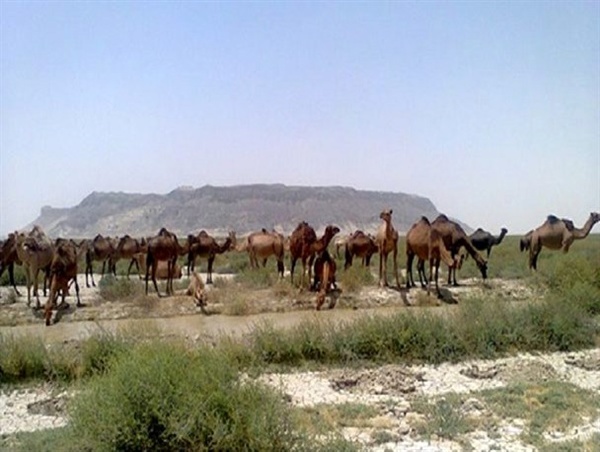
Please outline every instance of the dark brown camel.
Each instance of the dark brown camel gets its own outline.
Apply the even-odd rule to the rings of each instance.
[[[300,256],[303,266],[303,272],[301,286],[305,285],[304,284],[306,262],[308,265],[308,279],[310,283],[312,276],[312,268],[315,258],[326,250],[333,238],[340,230],[337,226],[329,225],[325,228],[324,234],[318,239],[314,240],[310,240],[315,232],[307,223],[302,222],[294,232],[290,240],[290,254],[292,255],[291,274],[293,284],[293,272],[297,258],[292,251],[292,241],[295,240],[294,233],[300,229],[299,240],[294,246],[294,251],[300,251]]]
[[[251,268],[259,268],[259,258],[262,262],[262,266],[265,267],[267,260],[271,255],[276,256],[278,273],[282,279],[284,275],[284,244],[285,240],[283,235],[275,231],[270,232],[265,229],[250,234],[247,239],[246,250],[248,252]]]
[[[345,262],[344,269],[348,268],[352,265],[353,259],[355,256],[363,259],[363,265],[370,266],[370,261],[373,254],[377,252],[378,248],[373,237],[359,230],[357,230],[350,236],[346,238],[345,251]]]
[[[580,240],[586,238],[589,234],[594,225],[600,221],[600,213],[592,212],[582,228],[576,228],[571,220],[565,219],[560,219],[553,215],[549,215],[544,223],[533,231],[531,235],[529,247],[529,268],[537,270],[537,260],[543,246],[554,251],[561,249],[566,254],[570,247],[575,240]]]
[[[333,289],[337,289],[335,281],[336,264],[334,259],[330,255],[326,248],[315,260],[314,266],[315,282],[314,290],[318,291],[316,302],[316,310],[320,310],[325,301],[326,297]],[[328,306],[331,310],[335,305],[337,300],[337,296],[333,296]]]
[[[218,244],[214,238],[206,233],[203,229],[197,236],[188,235],[189,249],[187,262],[188,272],[188,278],[195,268],[195,261],[197,257],[203,258],[207,258],[208,262],[207,277],[206,284],[213,284],[212,276],[213,266],[216,255],[235,249],[236,245],[236,239],[235,232],[231,231],[223,244]]]
[[[407,279],[406,284],[407,290],[415,286],[412,268],[413,261],[416,255],[418,260],[417,267],[418,276],[420,281],[421,287],[426,288],[427,280],[424,269],[424,264],[429,258],[429,236],[431,225],[427,218],[424,215],[420,220],[413,224],[407,233],[406,238],[406,253],[407,257],[406,272]]]
[[[473,245],[467,235],[459,224],[448,219],[447,216],[442,214],[437,217],[431,224],[431,228],[436,230],[442,238],[445,246],[452,255],[452,260],[456,261],[460,248],[464,247],[467,252],[475,261],[482,275],[483,279],[487,279],[487,262],[482,258]],[[458,285],[456,281],[452,282],[456,286]],[[431,276],[431,267],[430,274]]]
[[[399,277],[397,263],[398,233],[393,226],[392,221],[392,215],[393,211],[391,210],[385,210],[380,213],[380,217],[383,221],[379,227],[376,236],[376,242],[379,254],[379,287],[388,287],[387,272],[387,262],[388,254],[392,253],[393,269],[396,281],[397,287],[400,288]]]
[[[86,265],[85,271],[86,287],[90,287],[88,280],[88,274],[90,277],[92,282],[92,286],[96,286],[93,275],[93,261],[102,261],[102,266],[101,277],[103,277],[107,264],[109,273],[112,269],[111,260],[115,249],[111,240],[98,234],[95,238],[87,243],[87,249],[85,253]]]
[[[139,264],[141,258],[145,260],[145,256],[147,252],[147,244],[145,238],[139,240],[127,235],[121,237],[114,252],[112,260],[114,266],[116,267],[116,263],[121,259],[126,259],[130,260],[127,272],[127,279],[129,279],[132,266],[135,266],[137,271],[141,278],[142,271],[145,274],[145,266],[143,270]]]
[[[159,261],[167,261],[167,273],[166,296],[174,294],[173,285],[173,280],[176,263],[178,256],[189,250],[189,242],[187,247],[181,247],[176,236],[165,228],[162,228],[157,235],[148,241],[148,248],[146,260],[145,293],[148,294],[148,282],[150,274],[156,291],[159,297],[161,297],[156,280],[158,265]]]
[[[17,233],[10,233],[5,241],[3,241],[0,247],[0,278],[6,269],[7,271],[8,269],[9,281],[18,297],[22,295],[18,290],[15,282],[14,273],[14,265],[22,265],[22,264],[18,257],[16,241]]]
[[[52,310],[56,305],[59,294],[61,297],[61,302],[58,308],[68,306],[65,302],[65,298],[68,294],[69,284],[74,283],[76,292],[77,308],[82,306],[79,293],[79,286],[77,280],[77,265],[80,247],[75,241],[58,238],[55,243],[55,250],[51,266],[51,274],[50,293],[45,306],[44,314],[46,326],[51,324]]]
[[[482,251],[487,251],[488,260],[491,253],[492,247],[500,244],[504,238],[508,231],[506,228],[502,228],[499,237],[494,237],[491,233],[480,228],[479,228],[469,236],[469,237],[473,245],[477,250]]]

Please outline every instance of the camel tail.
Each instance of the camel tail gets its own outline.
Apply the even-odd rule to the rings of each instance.
[[[529,250],[530,246],[530,239],[528,238],[521,238],[520,243],[520,250],[521,252]]]

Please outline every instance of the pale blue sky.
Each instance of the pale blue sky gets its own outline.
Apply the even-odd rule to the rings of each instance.
[[[91,191],[168,192],[181,185],[277,183],[292,185],[341,185],[362,189],[413,193],[429,197],[441,212],[496,233],[503,226],[518,234],[540,224],[550,212],[582,224],[591,212],[600,210],[600,2],[584,2],[4,2],[0,2],[0,236],[36,219],[42,206],[67,207],[78,204]],[[374,216],[385,206],[374,206]]]

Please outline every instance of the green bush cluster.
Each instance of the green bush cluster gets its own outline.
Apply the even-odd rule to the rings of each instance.
[[[108,301],[116,301],[135,296],[144,295],[144,286],[138,281],[134,279],[116,278],[111,275],[105,275],[98,284],[100,297]],[[153,284],[150,281],[149,284]]]

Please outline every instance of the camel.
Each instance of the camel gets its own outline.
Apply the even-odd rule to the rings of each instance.
[[[5,241],[2,241],[0,247],[0,278],[5,270],[8,269],[9,281],[18,297],[22,295],[17,288],[14,276],[14,264],[21,265],[22,264],[18,257],[16,243],[16,233],[10,233]]]
[[[304,286],[306,263],[308,263],[308,279],[310,283],[312,276],[312,268],[315,258],[326,250],[333,238],[340,230],[337,226],[330,225],[326,226],[323,236],[317,239],[313,228],[309,226],[306,222],[301,222],[290,238],[290,253],[292,257],[291,266],[291,279],[293,284],[293,273],[296,261],[300,257],[303,267],[301,286]],[[314,236],[315,240],[311,240]]]
[[[415,285],[412,269],[413,260],[416,255],[418,259],[417,270],[420,282],[422,288],[426,287],[427,281],[424,269],[424,264],[429,258],[429,236],[431,225],[427,218],[424,215],[420,220],[413,224],[407,233],[406,238],[406,253],[407,257],[406,272],[407,281],[406,282],[406,288],[409,289]]]
[[[335,280],[336,264],[334,259],[330,255],[326,248],[315,260],[314,267],[315,281],[315,285],[314,289],[318,291],[316,302],[316,310],[320,310],[325,301],[327,294],[331,292],[331,287],[336,288]],[[328,305],[331,310],[335,305],[338,298],[334,296]]]
[[[178,256],[183,253],[189,251],[189,241],[186,247],[180,246],[176,235],[163,227],[156,236],[148,240],[148,247],[146,259],[145,288],[146,296],[148,293],[148,281],[151,273],[153,283],[158,296],[162,296],[158,288],[156,280],[158,265],[158,261],[167,261],[167,273],[166,296],[174,294],[173,285],[173,279],[175,271],[175,266]]]
[[[494,237],[491,233],[480,228],[479,228],[474,232],[469,237],[473,245],[477,250],[482,251],[486,250],[488,260],[491,253],[492,247],[500,244],[504,238],[508,231],[506,228],[502,228],[499,237]]]
[[[345,262],[344,269],[347,269],[352,265],[353,257],[356,256],[363,258],[363,265],[369,267],[372,255],[377,252],[378,249],[373,236],[364,233],[363,231],[357,230],[346,239],[345,250]]]
[[[197,306],[204,308],[206,305],[206,301],[205,286],[201,278],[197,272],[193,272],[191,276],[189,285],[185,294],[192,297]]]
[[[262,266],[265,267],[268,257],[274,255],[277,260],[277,265],[278,273],[282,279],[284,275],[284,239],[283,235],[274,231],[270,232],[263,228],[261,231],[252,233],[248,236],[246,248],[250,261],[251,268],[258,268],[258,258],[262,259]]]
[[[346,248],[347,241],[351,238],[353,234],[351,232],[350,234],[342,236],[337,237],[334,241],[334,245],[336,253],[336,257],[339,259],[342,257],[340,251],[341,249],[345,250]]]
[[[66,305],[65,298],[68,293],[69,283],[74,282],[76,291],[77,307],[82,307],[79,292],[79,286],[77,280],[77,266],[80,250],[80,246],[73,241],[59,238],[55,243],[55,250],[51,265],[51,274],[50,293],[47,301],[45,305],[45,310],[44,314],[46,326],[50,325],[53,307],[55,307],[59,295],[61,295],[61,302],[59,307]]]
[[[92,286],[96,286],[93,275],[93,261],[102,261],[102,266],[101,277],[103,277],[107,263],[108,265],[108,271],[112,272],[112,257],[115,251],[113,244],[113,241],[108,238],[104,237],[99,233],[94,239],[88,242],[85,256],[86,264],[85,271],[86,287],[90,287],[88,280],[88,273],[91,278]]]
[[[388,254],[392,252],[393,269],[398,289],[400,286],[397,264],[398,233],[394,228],[392,224],[392,215],[393,211],[391,210],[385,210],[380,213],[380,218],[384,221],[379,227],[376,234],[375,242],[377,246],[379,254],[379,287],[388,287],[387,272],[387,262]]]
[[[215,239],[203,230],[196,236],[190,234],[188,237],[189,248],[187,264],[188,268],[188,277],[195,268],[195,261],[197,257],[208,259],[207,279],[206,284],[213,284],[212,276],[213,264],[217,254],[222,254],[228,251],[235,249],[237,244],[235,232],[231,231],[223,244],[219,245]]]
[[[531,238],[533,234],[534,230],[529,230],[520,240],[520,251],[522,252],[528,250],[529,250],[531,242]]]
[[[41,269],[48,276],[54,252],[53,244],[38,226],[34,226],[31,232],[26,235],[23,233],[15,233],[16,237],[16,246],[18,258],[22,263],[26,275],[27,285],[27,305],[30,306],[31,300],[31,288],[33,285],[33,294],[36,298],[36,307],[40,309],[40,304],[38,292],[38,274]],[[45,294],[45,285],[44,287],[44,296]]]
[[[571,220],[567,219],[560,219],[553,215],[549,215],[544,223],[532,232],[529,247],[529,267],[537,271],[537,260],[543,246],[554,251],[562,248],[563,253],[567,253],[570,247],[575,240],[580,240],[586,238],[589,234],[594,225],[600,221],[600,213],[592,212],[585,223],[582,228],[576,228]]]
[[[487,279],[487,264],[486,260],[482,258],[473,245],[467,235],[459,224],[448,219],[446,215],[440,214],[431,224],[431,229],[437,231],[444,242],[445,247],[449,250],[455,263],[460,249],[463,246],[467,252],[475,261],[482,275],[483,279]],[[453,285],[458,286],[455,280]],[[432,272],[430,267],[430,276]]]
[[[140,261],[144,261],[145,255],[147,252],[147,244],[144,237],[140,240],[133,238],[126,234],[125,236],[121,237],[116,247],[112,260],[113,267],[116,267],[116,263],[121,259],[129,259],[130,261],[128,268],[126,277],[129,279],[132,267],[134,264],[140,278],[143,271],[145,274],[145,268],[140,267]]]

